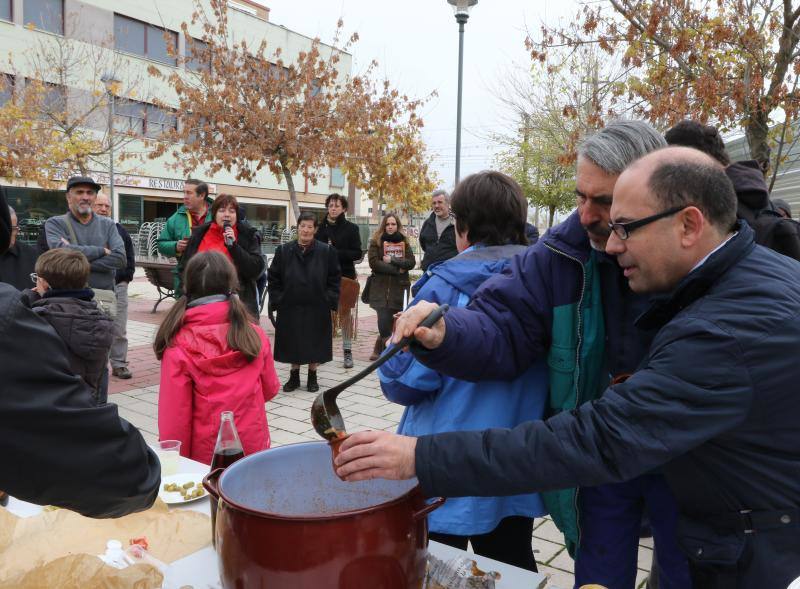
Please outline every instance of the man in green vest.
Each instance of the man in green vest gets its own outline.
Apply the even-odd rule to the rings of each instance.
[[[180,258],[186,248],[193,228],[212,220],[211,215],[211,207],[212,201],[209,197],[209,188],[205,182],[190,178],[186,180],[183,193],[184,204],[168,219],[166,224],[158,239],[158,250],[163,256]],[[173,270],[174,276],[174,285],[176,298],[181,296],[177,265]]]

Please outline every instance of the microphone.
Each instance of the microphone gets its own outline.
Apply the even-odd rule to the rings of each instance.
[[[225,235],[224,240],[225,245],[229,247],[233,245],[234,241],[232,238],[227,235]],[[231,227],[231,225],[230,221],[226,220],[223,223],[223,230],[224,230]]]

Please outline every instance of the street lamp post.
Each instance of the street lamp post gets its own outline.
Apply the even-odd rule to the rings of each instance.
[[[108,128],[109,156],[109,194],[112,205],[112,217],[115,222],[119,222],[119,207],[118,198],[115,189],[114,158],[114,144],[113,140],[115,109],[115,100],[114,87],[120,83],[115,77],[113,73],[109,74],[104,74],[101,79],[105,86],[108,97],[109,105]]]
[[[460,177],[461,135],[462,103],[463,69],[464,27],[468,20],[470,9],[477,4],[478,0],[446,0],[453,8],[456,20],[459,25],[459,46],[458,79],[457,116],[456,143],[455,178],[455,184],[458,184]]]

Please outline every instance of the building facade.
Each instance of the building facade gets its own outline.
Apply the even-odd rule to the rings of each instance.
[[[190,0],[0,0],[0,54],[11,57],[0,65],[11,89],[42,71],[42,56],[67,52],[86,56],[84,65],[72,64],[71,81],[60,86],[55,64],[52,78],[43,80],[66,105],[67,110],[87,105],[103,88],[100,78],[112,77],[122,89],[113,119],[114,132],[154,139],[164,130],[179,124],[175,112],[156,106],[153,101],[176,104],[176,96],[168,83],[147,73],[153,65],[167,75],[175,69],[186,74],[195,67],[181,31],[182,23],[190,21],[196,4]],[[114,216],[134,234],[142,223],[169,217],[181,203],[185,177],[173,168],[171,158],[147,159],[147,145],[133,139],[120,148],[114,159]],[[191,176],[209,183],[213,194],[233,193],[245,208],[249,223],[265,229],[294,225],[286,182],[265,171],[252,182],[236,181],[235,174],[222,171],[209,177],[200,167]],[[268,9],[249,0],[230,0],[228,14],[230,33],[237,39],[245,38],[253,46],[266,39],[269,53],[280,47],[284,61],[292,62],[299,52],[309,50],[313,39],[270,22]],[[7,186],[11,205],[18,211],[22,240],[33,241],[46,217],[65,212],[64,191],[44,189],[28,182],[0,181]],[[360,196],[338,169],[319,170],[319,180],[315,186],[298,174],[294,179],[301,209],[323,214],[325,197],[332,192],[347,194],[355,205],[353,214],[359,214]],[[110,165],[95,161],[88,173],[109,192]],[[107,130],[111,113],[104,109],[92,114],[91,128],[100,134]],[[343,53],[337,67],[342,77],[349,75],[353,56]],[[202,38],[202,26],[187,24],[191,37]],[[0,104],[11,97],[12,89],[0,94]],[[177,58],[168,48],[177,47]],[[323,53],[332,49],[323,45]]]

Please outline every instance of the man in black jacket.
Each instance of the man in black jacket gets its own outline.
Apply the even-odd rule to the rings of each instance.
[[[0,362],[3,371],[0,381],[0,453],[4,458],[4,467],[0,476],[0,489],[19,499],[36,503],[57,505],[91,517],[118,517],[150,507],[157,496],[160,480],[160,465],[154,452],[149,449],[139,432],[119,416],[116,405],[92,406],[89,387],[69,369],[66,347],[52,327],[21,303],[19,291],[5,284],[0,284]],[[0,188],[0,252],[5,251],[10,241],[10,221],[4,191]]]
[[[327,215],[319,225],[315,238],[334,247],[337,254],[341,270],[342,281],[339,304],[336,314],[336,320],[341,329],[343,344],[344,368],[353,368],[352,347],[352,339],[357,328],[352,310],[358,300],[358,286],[355,262],[363,257],[363,253],[358,226],[346,219],[346,212],[348,208],[348,201],[344,196],[334,193],[326,198]]]
[[[337,473],[351,480],[380,477],[405,478],[416,474],[426,494],[448,496],[512,494],[625,480],[661,466],[679,505],[678,541],[689,558],[694,588],[783,589],[800,574],[800,397],[795,393],[800,370],[792,352],[800,342],[800,264],[754,244],[753,232],[745,222],[735,220],[735,193],[722,168],[708,156],[687,148],[668,148],[639,159],[621,175],[614,188],[608,253],[615,254],[634,292],[659,293],[652,306],[637,322],[642,328],[659,329],[646,358],[629,380],[608,389],[599,400],[539,422],[529,422],[511,430],[448,433],[414,439],[376,431],[351,435],[337,461]],[[473,304],[460,312],[458,323],[441,321],[431,330],[416,327],[432,306],[423,302],[398,321],[395,338],[413,333],[425,347],[414,350],[422,361],[440,370],[474,352],[466,338],[482,332],[482,342],[492,342],[490,353],[525,353],[524,344],[502,338],[504,327],[491,319],[485,306]],[[437,348],[450,351],[446,359]]]
[[[421,268],[424,272],[432,264],[455,257],[458,253],[456,245],[454,223],[450,213],[449,196],[445,190],[437,190],[432,195],[432,213],[423,224],[419,236],[419,242],[424,254],[421,264]]]
[[[114,319],[114,336],[110,352],[110,360],[113,376],[122,379],[132,379],[132,374],[128,367],[127,355],[128,349],[127,329],[128,309],[128,285],[133,279],[135,271],[135,254],[131,238],[127,231],[120,223],[116,223],[116,228],[125,246],[126,258],[126,267],[115,272],[115,288],[117,308],[117,313]],[[111,217],[112,209],[112,204],[108,196],[103,193],[99,193],[93,206],[94,213],[104,217]]]

